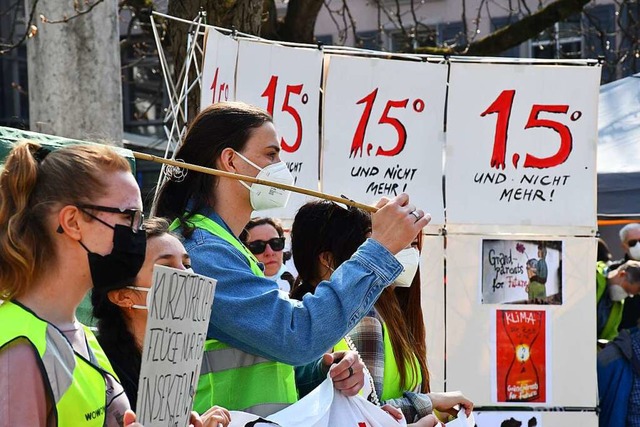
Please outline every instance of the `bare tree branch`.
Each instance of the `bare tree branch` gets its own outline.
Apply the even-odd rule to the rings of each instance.
[[[10,44],[0,44],[0,55],[4,55],[10,51],[15,49],[22,45],[27,38],[34,35],[34,27],[33,23],[36,7],[39,0],[33,0],[33,2],[29,16],[26,26],[25,32],[17,42]],[[35,31],[37,32],[37,27]],[[15,26],[15,20],[14,23]]]
[[[75,14],[70,16],[64,16],[60,19],[51,19],[41,16],[42,22],[52,24],[66,23],[83,15],[90,13],[96,6],[105,0],[97,0],[93,3],[88,5],[87,9],[80,9],[79,2],[74,0],[74,8]]]
[[[512,24],[497,30],[485,37],[468,45],[463,50],[459,47],[443,48],[432,48],[428,47],[416,49],[420,53],[441,54],[445,55],[450,54],[483,55],[496,55],[510,48],[518,45],[532,38],[555,23],[566,19],[582,10],[589,0],[557,0],[547,6],[528,16]]]

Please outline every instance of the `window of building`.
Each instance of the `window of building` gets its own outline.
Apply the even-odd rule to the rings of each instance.
[[[357,38],[356,43],[356,47],[372,50],[382,50],[382,39],[381,32],[376,30],[372,30],[370,31],[364,31],[356,33]]]
[[[163,121],[165,112],[168,102],[162,73],[153,39],[144,35],[128,37],[121,51],[122,73],[123,115],[124,131],[137,134],[164,138]]]
[[[491,28],[492,32],[496,31],[504,27],[511,25],[517,21],[517,17],[513,16],[506,16],[504,17],[493,18],[491,21]],[[520,52],[520,48],[521,44],[508,49],[503,52],[501,52],[499,56],[504,57],[516,58],[521,56]]]
[[[29,128],[27,57],[26,45],[22,45],[0,56],[0,126],[7,126],[25,129]],[[0,0],[0,40],[4,44],[16,43],[23,35],[25,30],[24,13],[24,2],[8,0]]]
[[[395,52],[403,52],[410,51],[419,47],[433,47],[437,46],[437,30],[434,28],[422,25],[418,28],[414,27],[405,33],[401,31],[395,31],[388,33],[389,47],[390,51]]]
[[[531,57],[535,58],[556,59],[569,59],[582,58],[583,39],[582,34],[581,19],[581,15],[575,15],[565,21],[556,23],[553,26],[539,34],[537,38],[531,40],[530,44],[531,48]]]

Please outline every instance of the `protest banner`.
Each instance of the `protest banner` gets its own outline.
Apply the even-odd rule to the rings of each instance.
[[[146,427],[187,426],[198,381],[215,288],[216,280],[192,272],[156,265],[154,269],[153,284],[147,300],[148,316],[143,348],[137,402],[137,410],[138,420]]]
[[[312,189],[318,189],[320,90],[323,54],[319,49],[294,48],[242,39],[239,43],[236,88],[236,99],[265,109],[272,115],[278,136],[281,160],[285,162],[294,177],[296,186]],[[300,206],[311,198],[294,192],[285,208],[260,211],[257,215],[292,219]]]
[[[236,65],[238,49],[238,41],[228,35],[224,35],[211,27],[207,28],[204,52],[200,98],[200,111],[212,104],[223,101],[231,101],[235,100],[235,81]]]
[[[593,228],[595,224],[597,109],[600,68],[587,66],[456,63],[451,62],[447,111],[446,174],[447,224],[538,226],[559,226],[571,235],[571,227]]]
[[[442,187],[443,124],[447,73],[447,65],[418,62],[327,55],[328,64],[324,88],[322,165],[321,182],[322,190],[329,193],[344,194],[350,198],[367,203],[374,202],[384,196],[392,197],[404,192],[410,193],[413,204],[432,214],[431,227],[444,225],[444,209]]]
[[[596,363],[595,278],[595,243],[593,237],[563,237],[562,241],[531,235],[522,235],[509,241],[498,240],[496,235],[464,235],[452,233],[447,235],[446,260],[445,313],[446,317],[446,382],[448,390],[461,390],[468,396],[472,396],[475,406],[560,407],[564,406],[591,408],[596,406],[597,379],[594,367]],[[555,267],[555,255],[560,262],[562,304],[540,304],[528,301],[524,289],[514,288],[526,299],[520,302],[503,300],[497,291],[498,300],[490,304],[483,300],[483,266],[488,266],[495,272],[495,266],[526,269],[525,259],[539,261],[537,242],[545,242],[547,250],[547,281]],[[511,365],[523,367],[522,362],[531,360],[537,373],[539,396],[535,399],[541,399],[544,389],[544,400],[517,401],[498,397],[498,388],[503,386]],[[537,316],[544,316],[544,320],[527,323],[532,317],[524,316],[525,322],[511,322],[528,333],[539,329],[536,340],[516,342],[499,321],[501,313],[507,313],[514,319],[513,313],[533,313]],[[487,261],[488,249],[494,249],[493,266]],[[523,254],[518,251],[518,244],[523,245]],[[511,294],[506,292],[504,297],[510,300]],[[558,251],[550,258],[551,251]]]

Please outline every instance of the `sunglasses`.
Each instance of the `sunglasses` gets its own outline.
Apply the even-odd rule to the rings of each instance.
[[[627,241],[627,245],[630,247],[634,247],[640,240],[640,239],[631,239]]]
[[[285,237],[276,237],[278,238],[273,238],[267,241],[260,240],[256,240],[252,242],[246,244],[247,248],[255,255],[262,254],[266,249],[267,243],[273,251],[280,251],[284,249],[285,243]]]

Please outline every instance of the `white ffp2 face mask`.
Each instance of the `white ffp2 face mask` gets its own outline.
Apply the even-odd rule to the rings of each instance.
[[[610,285],[609,288],[609,294],[612,301],[621,301],[625,299],[625,298],[630,295],[625,291],[623,287],[619,285]]]
[[[285,207],[289,199],[291,192],[266,185],[256,184],[255,183],[250,186],[241,180],[240,183],[250,191],[250,201],[254,210],[262,210]],[[295,180],[285,163],[281,161],[277,163],[268,165],[264,168],[261,168],[241,154],[236,152],[237,155],[249,164],[259,170],[257,178],[276,182],[289,185],[293,185]]]
[[[629,256],[634,260],[640,260],[640,243],[636,243],[634,246],[630,247],[629,248]]]
[[[128,286],[125,288],[138,291],[147,292],[146,303],[146,305],[132,305],[131,308],[136,309],[148,310],[151,300],[151,294],[150,292],[151,288],[132,286]]]
[[[402,264],[403,270],[400,275],[396,279],[394,284],[399,287],[410,287],[417,272],[419,264],[419,252],[415,247],[410,247],[402,250],[395,255],[396,259]]]

